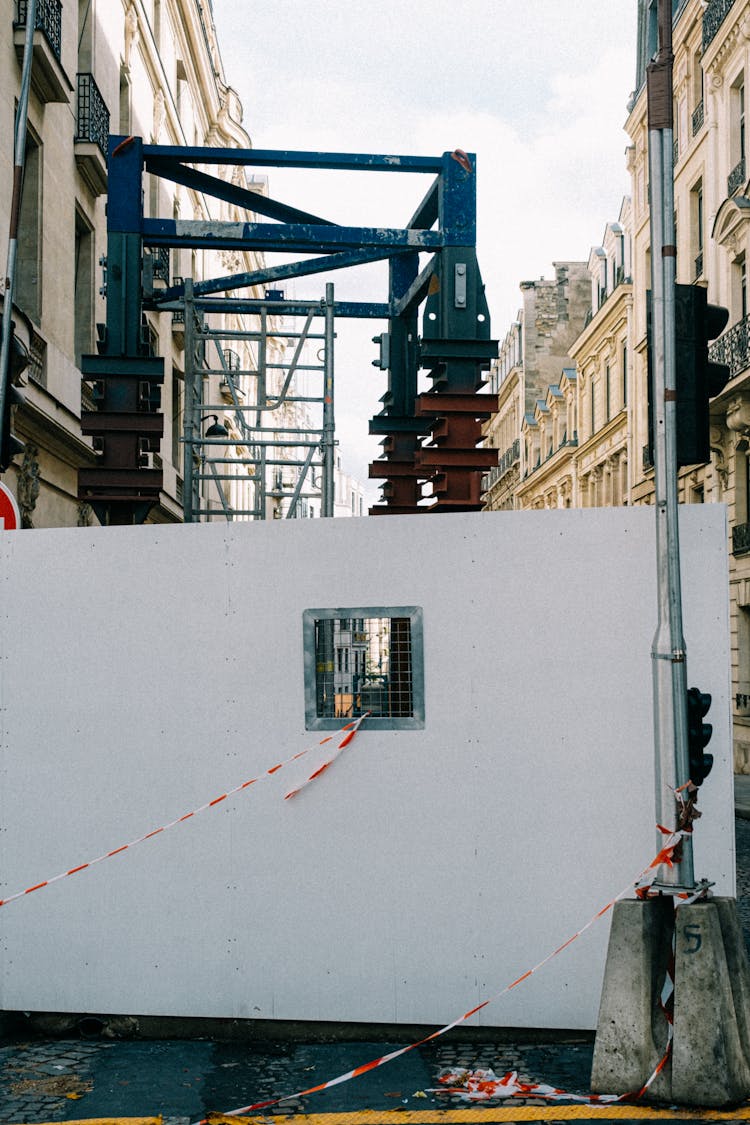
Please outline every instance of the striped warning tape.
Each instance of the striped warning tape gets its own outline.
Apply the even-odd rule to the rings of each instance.
[[[286,793],[284,799],[286,800],[295,796],[310,783],[324,773],[336,759],[343,750],[353,739],[360,725],[370,714],[369,710],[363,714],[355,723],[350,724],[351,728],[348,733],[344,736],[333,754],[308,777],[302,784]]]
[[[669,833],[658,855],[625,888],[598,911],[574,934],[553,950],[540,961],[498,992],[439,1029],[413,1043],[376,1058],[330,1080],[302,1090],[275,1098],[257,1102],[225,1112],[222,1116],[232,1117],[268,1108],[288,1099],[304,1097],[337,1086],[382,1066],[431,1041],[435,1040],[466,1021],[493,1002],[512,991],[572,944],[632,890],[634,886],[642,889],[654,883],[661,864],[673,865],[673,855],[687,833],[682,830]],[[639,1096],[646,1090],[666,1063],[671,1045],[671,1039],[667,1053],[638,1094],[618,1095],[595,1095],[585,1101],[605,1104]],[[216,1117],[204,1119],[199,1125]],[[563,1094],[559,1090],[555,1096]]]
[[[0,900],[1,907],[50,885],[81,872],[157,836],[205,811],[216,807],[235,794],[245,790],[275,774],[284,767],[302,758],[319,747],[335,740],[336,733],[322,739],[315,746],[307,748],[282,761],[255,777],[243,782],[203,805],[131,841],[24,889]],[[304,782],[301,788],[320,775],[352,740],[369,712],[367,712],[354,721],[345,725],[338,733],[344,736],[339,743],[333,756]],[[286,795],[291,797],[296,790]]]

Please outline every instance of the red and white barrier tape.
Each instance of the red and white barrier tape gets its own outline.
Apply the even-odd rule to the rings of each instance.
[[[341,741],[333,754],[308,777],[302,784],[286,793],[284,799],[286,800],[295,796],[310,783],[324,773],[336,759],[344,749],[351,742],[364,719],[368,717],[371,712],[365,712],[356,722],[350,725],[351,729],[349,731]]]
[[[214,808],[232,796],[270,777],[289,764],[302,758],[316,749],[335,739],[336,733],[324,738],[314,746],[303,750],[282,761],[260,774],[240,784],[201,806],[131,841],[18,892],[0,899],[0,907],[85,870],[151,839],[207,810]],[[369,712],[346,725],[337,733],[344,735],[333,756],[304,782],[300,789],[322,773],[351,741]],[[287,796],[293,796],[298,789],[290,792]]]
[[[643,1096],[666,1066],[671,1056],[674,1033],[675,959],[675,931],[673,931],[669,958],[659,999],[659,1006],[667,1023],[667,1041],[664,1053],[649,1077],[639,1090],[620,1095],[610,1094],[595,1094],[579,1095],[544,1084],[523,1082],[516,1071],[512,1071],[499,1078],[492,1070],[446,1070],[437,1077],[442,1086],[427,1092],[442,1094],[457,1095],[468,1101],[480,1101],[495,1098],[523,1098],[532,1097],[550,1101],[566,1101],[594,1105],[610,1105],[617,1102],[637,1101]],[[689,898],[692,902],[706,892],[702,890]],[[675,909],[687,903],[675,901]],[[668,861],[671,866],[671,854]]]
[[[381,1056],[323,1083],[289,1094],[226,1111],[222,1116],[237,1116],[274,1106],[290,1098],[299,1098],[334,1087],[382,1066],[431,1041],[440,1037],[467,1020],[494,1001],[509,993],[571,945],[633,889],[634,885],[641,888],[648,887],[655,881],[659,867],[664,863],[672,867],[674,852],[686,834],[683,830],[669,834],[663,847],[651,863],[617,895],[594,915],[584,926],[536,964],[498,992],[451,1022],[421,1039],[397,1050]],[[671,1039],[665,1056],[639,1093],[643,1093],[649,1086],[666,1063],[671,1047]],[[637,1095],[599,1095],[594,1097],[600,1101],[613,1101]]]

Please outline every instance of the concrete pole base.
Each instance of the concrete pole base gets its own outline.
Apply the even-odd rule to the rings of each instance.
[[[686,1106],[722,1107],[740,1102],[750,1096],[750,970],[734,899],[714,898],[674,909],[670,896],[644,900],[627,900],[615,904],[594,1051],[591,1086],[595,1093],[638,1093],[663,1058],[668,1040],[668,1023],[658,1004],[675,934],[674,997],[674,1039],[671,1059],[644,1095],[644,1101],[674,1103]]]

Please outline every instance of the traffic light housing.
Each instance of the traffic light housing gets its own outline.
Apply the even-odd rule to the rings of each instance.
[[[726,308],[708,303],[706,290],[702,286],[677,284],[675,288],[676,428],[676,458],[678,467],[709,463],[710,459],[710,428],[709,403],[724,387],[731,377],[728,365],[711,362],[708,355],[708,343],[720,335],[727,323],[729,314]],[[651,305],[650,291],[647,295],[647,339],[649,440],[652,464],[653,457],[654,410]]]
[[[30,356],[27,348],[15,333],[13,324],[11,326],[8,368],[7,372],[0,372],[0,377],[5,383],[2,416],[0,420],[0,472],[6,472],[14,457],[24,452],[25,445],[14,434],[12,428],[12,409],[25,401],[24,396],[13,383],[30,363]]]
[[[704,749],[712,737],[713,730],[712,725],[703,721],[711,706],[712,698],[710,694],[702,693],[698,688],[692,687],[687,692],[688,744],[690,780],[698,788],[711,771],[713,763],[713,755],[704,753]]]
[[[371,341],[379,346],[379,354],[378,358],[372,361],[372,365],[383,370],[388,370],[390,367],[390,332],[384,332],[373,337]]]

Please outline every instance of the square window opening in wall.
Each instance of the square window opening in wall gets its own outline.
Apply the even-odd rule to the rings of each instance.
[[[367,712],[366,728],[371,729],[403,730],[425,728],[422,609],[418,607],[395,606],[306,609],[303,616],[306,730],[334,730]]]

